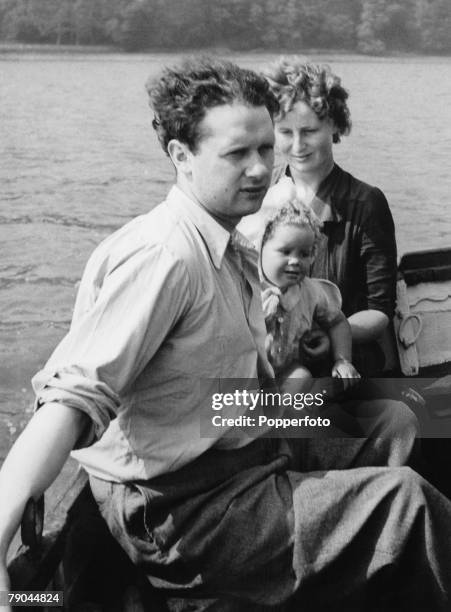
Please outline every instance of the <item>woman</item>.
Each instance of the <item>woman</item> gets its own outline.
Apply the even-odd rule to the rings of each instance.
[[[269,191],[260,212],[245,219],[239,228],[249,237],[255,238],[268,213],[285,201],[287,191],[295,190],[297,196],[314,211],[323,223],[321,240],[311,270],[311,276],[327,279],[338,285],[343,297],[343,310],[351,326],[353,341],[353,360],[362,375],[375,376],[382,371],[384,360],[383,353],[377,342],[393,316],[395,304],[397,263],[394,224],[385,196],[379,189],[362,182],[343,170],[334,162],[333,145],[350,132],[351,124],[347,103],[348,93],[342,86],[339,78],[331,72],[329,67],[293,60],[281,59],[266,70],[265,74],[280,104],[280,110],[275,119],[276,145],[283,159],[283,166],[276,170],[276,183]]]

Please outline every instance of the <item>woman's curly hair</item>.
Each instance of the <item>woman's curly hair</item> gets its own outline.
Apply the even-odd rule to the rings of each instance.
[[[266,242],[274,236],[278,227],[282,226],[293,225],[299,227],[308,227],[314,233],[313,255],[315,254],[316,248],[321,232],[322,223],[311,209],[295,197],[271,214],[266,223],[261,242],[261,248],[263,248]]]
[[[247,70],[227,61],[214,61],[207,58],[201,58],[186,61],[177,67],[165,69],[156,80],[149,80],[146,84],[150,105],[155,114],[152,123],[162,147],[167,154],[167,146],[170,140],[177,139],[187,145],[191,151],[196,152],[196,148],[202,136],[199,127],[208,109],[237,101],[249,106],[266,106],[272,118],[278,110],[278,104],[265,78],[251,70]]]
[[[283,118],[292,108],[297,101],[305,101],[321,120],[328,116],[334,123],[338,131],[334,136],[334,142],[340,142],[340,136],[349,134],[351,127],[350,112],[347,103],[348,93],[341,84],[341,79],[331,71],[329,66],[304,61],[300,58],[287,58],[283,57],[276,62],[264,69],[263,73],[279,103],[279,111],[275,117],[276,121]]]

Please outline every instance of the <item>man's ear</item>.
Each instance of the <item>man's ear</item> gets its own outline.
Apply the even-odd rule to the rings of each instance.
[[[176,169],[184,174],[191,174],[191,160],[192,154],[187,145],[183,143],[176,139],[173,139],[169,141],[167,148],[168,153]]]

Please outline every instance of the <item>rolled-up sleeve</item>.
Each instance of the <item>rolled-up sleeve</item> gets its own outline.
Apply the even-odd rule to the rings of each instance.
[[[361,250],[361,255],[366,271],[366,278],[368,309],[379,310],[392,319],[394,313],[396,293],[397,257],[394,222],[386,198],[379,189],[373,188],[372,196],[365,207],[365,216],[363,227]]]
[[[84,442],[88,444],[101,437],[111,419],[115,417],[121,404],[121,395],[127,391],[158,349],[190,302],[188,276],[184,262],[178,260],[165,245],[152,245],[135,250],[112,265],[96,263],[97,268],[105,270],[102,277],[97,276],[95,293],[90,284],[82,281],[80,291],[93,293],[80,300],[87,305],[85,309],[79,309],[69,332],[56,349],[43,370],[34,377],[32,382],[36,395],[36,408],[47,402],[57,402],[82,411],[88,415],[93,423],[91,429],[84,437]],[[87,274],[91,270],[88,263]]]

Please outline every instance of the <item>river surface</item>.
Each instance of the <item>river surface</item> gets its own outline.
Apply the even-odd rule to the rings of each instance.
[[[32,402],[30,378],[42,366],[52,349],[68,328],[78,281],[89,254],[104,237],[136,215],[147,211],[163,198],[174,175],[153,134],[144,85],[148,76],[157,74],[162,66],[178,61],[178,55],[5,55],[0,57],[0,460],[30,414]],[[315,58],[330,63],[351,93],[350,104],[354,131],[335,148],[336,161],[356,176],[382,188],[388,198],[396,224],[399,253],[425,248],[451,247],[451,58],[429,58],[375,59],[352,56],[323,56]],[[257,68],[275,55],[234,55],[235,62]]]

